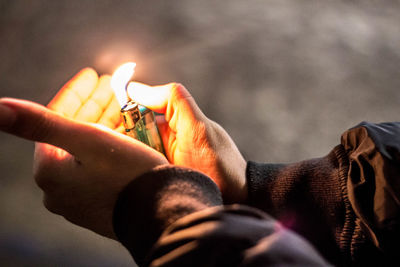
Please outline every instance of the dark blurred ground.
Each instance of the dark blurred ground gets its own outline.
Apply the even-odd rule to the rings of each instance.
[[[121,63],[130,60],[137,61],[136,80],[155,85],[175,81],[185,84],[208,116],[221,124],[231,135],[247,159],[272,162],[287,162],[325,155],[332,147],[340,142],[340,133],[363,120],[376,122],[398,120],[400,99],[400,1],[304,1],[296,0],[252,1],[232,0],[228,1],[196,0],[174,1],[92,0],[47,0],[0,0],[0,96],[24,98],[46,104],[62,85],[82,67],[91,66],[103,73],[110,73]],[[129,255],[120,245],[66,222],[63,218],[49,213],[42,207],[40,190],[36,188],[31,178],[32,144],[0,133],[0,266],[126,266],[132,264]]]

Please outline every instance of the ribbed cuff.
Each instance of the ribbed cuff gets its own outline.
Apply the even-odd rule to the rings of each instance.
[[[269,196],[270,195],[267,190],[267,186],[270,182],[274,180],[278,174],[280,169],[281,169],[286,165],[282,164],[273,164],[257,163],[252,161],[248,161],[246,169],[246,176],[248,188],[248,197],[247,204],[251,206],[259,208],[265,211],[268,210],[271,205],[271,200]]]
[[[352,257],[352,241],[355,230],[356,225],[355,224],[356,217],[352,208],[348,197],[347,186],[347,180],[349,169],[349,163],[348,156],[342,145],[338,145],[333,151],[336,157],[339,164],[339,170],[338,174],[339,182],[341,190],[342,198],[345,208],[345,215],[343,229],[339,241],[339,246],[345,262],[350,262]]]
[[[155,242],[157,241],[163,230],[176,220],[188,214],[213,206],[222,205],[222,199],[221,194],[215,183],[208,177],[200,173],[188,169],[173,167],[166,167],[145,174],[133,180],[120,194],[114,209],[113,224],[115,233],[120,242],[128,249],[138,264],[142,262]]]

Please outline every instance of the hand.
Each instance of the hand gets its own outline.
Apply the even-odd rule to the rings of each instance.
[[[110,84],[111,77],[108,75],[104,75],[99,78],[94,70],[90,68],[84,68],[69,81],[65,84],[47,106],[50,109],[64,116],[65,117],[84,122],[100,124],[122,133],[124,132],[119,111],[120,107],[115,97]]]
[[[132,99],[148,107],[157,112],[166,114],[164,117],[157,118],[160,132],[169,161],[174,164],[191,168],[202,172],[211,177],[221,190],[225,203],[231,203],[244,202],[247,197],[247,190],[245,174],[246,163],[233,141],[221,126],[207,118],[201,111],[188,91],[182,85],[173,83],[162,86],[151,87],[139,83],[133,82],[128,85],[128,93]]]
[[[58,111],[57,113],[37,104],[26,101],[11,99],[0,99],[0,128],[4,131],[31,140],[41,142],[36,145],[34,168],[36,183],[44,190],[44,204],[50,211],[64,216],[67,220],[110,238],[115,238],[112,226],[112,213],[118,194],[129,182],[144,173],[168,163],[164,156],[147,146],[131,138],[104,127],[97,126],[88,122],[99,122],[114,129],[118,129],[119,122],[112,107],[113,100],[107,89],[109,77],[103,77],[98,80],[97,75],[93,70],[87,69],[81,72],[66,85],[48,106]],[[77,122],[81,120],[86,122]]]

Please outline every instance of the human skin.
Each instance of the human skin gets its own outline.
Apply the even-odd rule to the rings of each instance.
[[[110,76],[98,76],[94,69],[86,68],[73,77],[58,93],[49,104],[47,108],[32,102],[6,98],[0,99],[0,128],[4,131],[36,142],[34,161],[34,177],[38,185],[44,191],[44,204],[50,211],[63,216],[71,222],[108,237],[116,239],[112,226],[112,213],[118,195],[127,184],[138,176],[161,167],[172,164],[187,167],[203,172],[213,179],[222,191],[225,203],[242,202],[246,198],[245,169],[245,162],[233,142],[221,127],[207,118],[200,110],[187,90],[181,85],[175,83],[154,87],[133,83],[129,84],[129,93],[133,96],[141,96],[136,101],[166,115],[158,121],[168,160],[163,155],[138,141],[123,134],[120,118],[119,107],[110,87]],[[147,97],[139,92],[150,92],[158,97]]]
[[[158,124],[169,161],[173,164],[191,168],[204,173],[213,179],[220,189],[225,203],[240,203],[245,201],[247,197],[247,191],[245,175],[246,163],[238,149],[230,137],[222,127],[218,124],[206,117],[188,91],[182,84],[172,83],[166,85],[153,87],[138,83],[130,83],[128,87],[128,92],[132,99],[148,107],[157,112],[164,114],[164,116],[158,118]]]

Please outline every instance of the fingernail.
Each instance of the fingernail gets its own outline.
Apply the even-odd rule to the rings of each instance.
[[[2,103],[1,104],[1,99],[0,102],[0,129],[5,129],[9,128],[13,124],[16,119],[16,114],[14,110]]]

